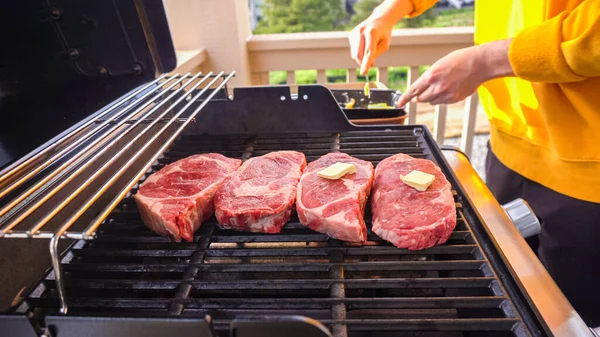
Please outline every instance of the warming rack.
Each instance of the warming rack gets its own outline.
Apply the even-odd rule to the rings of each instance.
[[[50,239],[50,252],[60,299],[61,313],[66,314],[65,286],[58,245],[59,239],[92,240],[97,229],[125,196],[194,119],[197,114],[223,89],[227,93],[227,83],[236,73],[210,73],[164,75],[120,99],[100,113],[68,131],[54,140],[40,151],[0,171],[0,200],[10,200],[0,208],[0,238],[37,239]],[[106,206],[102,208],[83,230],[70,230],[73,226],[113,186],[122,186]],[[68,210],[68,217],[54,230],[47,229],[49,223],[64,210]],[[135,174],[130,175],[130,170],[148,150],[153,154]],[[102,183],[102,175],[114,164],[120,165],[119,169]],[[79,196],[88,194],[91,189],[95,191],[80,204],[74,201]],[[54,197],[58,197],[60,202],[45,209],[46,202]],[[130,178],[126,184],[114,184],[121,178]],[[66,185],[80,182],[74,189],[64,189]],[[34,218],[34,223],[24,226],[25,222]],[[90,168],[90,176],[83,173]],[[69,193],[61,197],[65,190]]]

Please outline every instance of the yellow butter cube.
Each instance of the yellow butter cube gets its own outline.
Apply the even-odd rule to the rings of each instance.
[[[333,180],[338,179],[349,173],[356,173],[356,169],[355,164],[338,162],[318,172],[318,176],[324,178]]]
[[[414,170],[405,176],[401,175],[400,177],[403,182],[412,187],[420,191],[426,191],[427,189],[435,179],[435,176],[418,170]]]

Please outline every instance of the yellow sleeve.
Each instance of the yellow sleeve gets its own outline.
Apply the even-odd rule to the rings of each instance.
[[[413,3],[414,10],[405,17],[409,18],[416,17],[435,5],[436,4],[438,0],[409,0]]]
[[[515,73],[519,77],[532,82],[544,82],[557,83],[581,81],[589,77],[600,77],[600,0],[586,0],[571,11],[565,11],[554,17],[538,25],[527,28],[521,31],[513,38],[509,51],[509,59]]]

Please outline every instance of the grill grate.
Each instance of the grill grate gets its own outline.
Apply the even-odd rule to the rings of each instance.
[[[98,229],[96,240],[77,242],[62,259],[66,282],[70,315],[153,317],[202,317],[210,315],[219,334],[225,336],[231,321],[238,315],[302,315],[317,319],[327,326],[335,336],[528,336],[541,334],[530,312],[522,309],[521,298],[513,295],[490,262],[481,235],[475,235],[473,218],[454,185],[458,216],[457,227],[446,244],[422,251],[409,251],[393,247],[370,232],[370,205],[367,206],[368,242],[362,247],[330,239],[300,225],[295,214],[279,235],[244,233],[220,229],[214,217],[202,225],[193,242],[172,243],[150,232],[142,223],[132,197],[133,189]],[[309,162],[331,151],[342,151],[375,164],[387,157],[400,152],[437,161],[426,137],[431,137],[417,128],[408,127],[403,129],[333,133],[315,133],[239,135],[187,135],[182,137],[152,167],[152,173],[167,164],[193,154],[211,152],[244,159],[277,150],[296,150],[304,152]],[[41,311],[46,315],[56,313],[58,306],[53,273],[49,273],[30,294],[19,310]],[[448,175],[444,164],[437,162]]]

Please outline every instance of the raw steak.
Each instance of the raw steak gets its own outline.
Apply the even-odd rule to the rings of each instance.
[[[210,153],[195,155],[179,160],[164,167],[146,179],[134,196],[144,223],[153,231],[174,241],[179,242],[182,238],[188,241],[192,241],[194,232],[199,228],[200,224],[212,215],[214,208],[214,196],[219,186],[225,178],[237,170],[241,164],[241,159],[231,159],[219,154]]]
[[[218,221],[224,228],[242,231],[273,233],[278,233],[289,219],[296,196],[296,187],[306,165],[306,159],[303,153],[292,151],[280,151],[269,153],[265,155],[248,159],[237,172],[226,179],[217,192],[215,199],[216,216]]]
[[[297,197],[297,211],[301,223],[316,231],[326,234],[330,237],[346,241],[362,243],[366,241],[367,232],[364,217],[365,206],[370,192],[374,174],[373,165],[369,162],[357,159],[344,153],[330,153],[309,164],[302,177],[298,186]],[[356,168],[356,173],[346,174],[341,178],[336,180],[325,179],[318,176],[319,171],[337,162],[352,163]]]
[[[441,171],[432,161],[414,158],[404,154],[398,154],[385,159],[378,164],[375,171],[375,178],[371,203],[372,207],[373,219],[372,231],[383,239],[388,241],[399,248],[406,248],[410,250],[418,250],[427,248],[446,242],[456,225],[456,210],[450,184]],[[413,170],[417,170],[435,175],[435,179],[426,191],[422,192],[415,189],[402,182],[400,176],[408,174]]]

